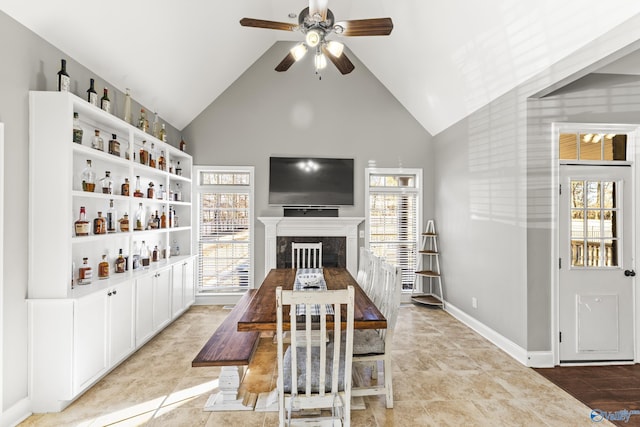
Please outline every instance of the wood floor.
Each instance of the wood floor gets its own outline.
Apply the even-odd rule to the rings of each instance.
[[[627,415],[630,415],[627,422],[623,419],[615,420],[608,418],[615,424],[621,426],[640,426],[640,364],[633,365],[576,367],[558,367],[547,369],[536,369],[537,372],[573,396],[592,409],[603,415],[605,411],[610,414],[615,414],[616,418],[623,418]],[[637,410],[637,414],[626,414],[624,410],[629,411]],[[597,417],[598,413],[593,415]]]

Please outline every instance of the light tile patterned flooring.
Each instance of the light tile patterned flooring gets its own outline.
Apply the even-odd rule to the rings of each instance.
[[[383,396],[368,397],[366,410],[352,412],[352,426],[591,426],[588,408],[532,370],[523,366],[477,334],[441,310],[403,304],[399,314],[398,325],[394,340],[394,409],[386,410]],[[228,312],[219,306],[195,306],[93,387],[61,413],[32,415],[20,426],[132,426],[136,425],[163,426],[214,426],[237,427],[277,425],[277,413],[241,412],[204,412],[202,408],[208,397],[217,386],[218,368],[191,368],[191,361]],[[275,385],[275,345],[264,337],[241,389],[250,392],[268,391]],[[606,421],[598,425],[612,425]]]

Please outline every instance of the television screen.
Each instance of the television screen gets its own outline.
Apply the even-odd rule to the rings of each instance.
[[[354,159],[290,157],[270,157],[269,184],[269,203],[274,205],[295,206],[321,206],[354,205]]]

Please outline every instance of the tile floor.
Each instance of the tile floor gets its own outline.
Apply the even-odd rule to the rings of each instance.
[[[367,409],[352,412],[352,426],[591,426],[588,408],[534,371],[523,366],[468,328],[441,310],[404,304],[399,313],[398,326],[394,341],[394,409],[386,410],[383,396],[366,398]],[[202,408],[208,397],[215,390],[219,368],[191,368],[191,361],[228,312],[219,306],[195,306],[93,387],[61,413],[32,415],[20,426],[132,426],[136,425],[161,426],[231,426],[236,427],[277,425],[277,413],[241,412],[204,412]],[[275,384],[275,345],[267,338],[263,338],[242,389],[250,393],[270,390]],[[597,425],[613,425],[605,420]]]

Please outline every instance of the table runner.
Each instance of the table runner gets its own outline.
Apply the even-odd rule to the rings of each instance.
[[[327,285],[324,277],[322,268],[301,268],[297,270],[293,288],[296,291],[320,291],[327,290]],[[304,316],[306,313],[306,305],[296,305],[296,316]],[[311,316],[319,316],[320,312],[319,304],[311,305],[310,304]],[[327,315],[334,315],[333,306],[327,303],[326,308]]]

